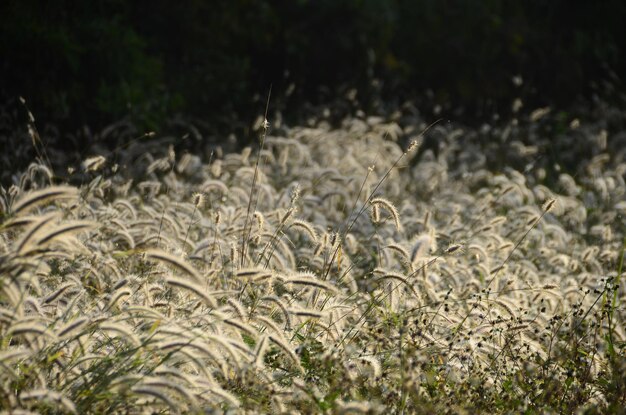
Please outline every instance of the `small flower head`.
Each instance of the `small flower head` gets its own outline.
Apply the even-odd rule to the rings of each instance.
[[[200,193],[194,193],[192,197],[193,202],[194,206],[198,209],[202,207],[203,206],[205,201],[204,194]]]
[[[454,252],[461,248],[461,245],[459,244],[452,244],[445,250],[445,254],[449,254]]]
[[[408,153],[410,153],[414,151],[418,147],[420,143],[416,140],[412,140],[409,145],[406,151]]]
[[[296,183],[291,192],[290,199],[290,205],[293,206],[298,201],[300,194],[300,185],[297,183]]]
[[[547,212],[548,212],[553,208],[556,201],[555,199],[549,199],[544,206],[544,211]]]

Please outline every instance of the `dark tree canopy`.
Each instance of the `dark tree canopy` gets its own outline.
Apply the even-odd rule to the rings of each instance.
[[[104,124],[129,113],[149,124],[158,124],[164,115],[179,111],[205,118],[235,113],[247,115],[258,96],[264,96],[273,83],[276,100],[288,113],[302,103],[330,99],[355,87],[365,108],[376,94],[392,101],[421,96],[429,89],[434,100],[475,110],[502,111],[518,95],[541,104],[565,105],[580,96],[589,95],[591,86],[607,78],[619,87],[620,81],[610,74],[626,74],[625,39],[626,3],[620,0],[597,2],[564,0],[513,2],[501,0],[472,1],[394,0],[251,0],[175,2],[160,0],[126,2],[120,0],[66,1],[6,0],[0,6],[0,94],[4,100],[24,96],[40,120],[73,124]],[[517,87],[510,79],[519,74],[525,82]],[[293,83],[293,94],[287,99],[285,93]],[[380,80],[373,88],[372,79]]]

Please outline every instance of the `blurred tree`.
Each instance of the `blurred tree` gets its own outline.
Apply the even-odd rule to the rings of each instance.
[[[275,85],[273,103],[295,113],[302,103],[317,100],[322,89],[327,101],[349,88],[357,88],[363,105],[367,105],[381,89],[372,88],[372,80],[379,79],[383,95],[401,100],[422,95],[427,88],[434,91],[435,101],[462,106],[487,115],[508,108],[512,99],[519,96],[538,103],[566,105],[578,96],[590,93],[589,85],[610,73],[626,74],[625,40],[626,2],[619,0],[596,2],[569,0],[511,2],[503,0],[388,0],[247,0],[215,1],[117,0],[69,1],[6,0],[0,4],[0,97],[24,95],[39,119],[78,126],[84,123],[102,125],[128,114],[147,126],[156,126],[168,115],[178,110],[207,120],[235,113],[248,117],[264,98],[270,84]],[[290,100],[281,100],[281,95],[291,83],[296,87]],[[510,81],[514,75],[521,75],[525,82],[521,87]]]
[[[6,96],[21,95],[25,97],[36,114],[58,122],[72,117],[76,121],[110,122],[110,117],[117,117],[128,112],[133,106],[142,106],[157,98],[161,89],[162,70],[160,62],[145,53],[145,41],[133,30],[128,18],[127,2],[112,0],[42,2],[34,0],[8,0],[0,5],[0,56],[4,57],[0,66],[1,92]]]

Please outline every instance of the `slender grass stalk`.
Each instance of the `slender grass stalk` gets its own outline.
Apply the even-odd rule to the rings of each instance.
[[[256,210],[258,201],[258,193],[256,187],[258,178],[259,170],[261,166],[261,155],[264,149],[267,133],[269,126],[267,119],[272,89],[272,86],[270,85],[264,116],[263,126],[263,131],[255,164],[253,179],[250,190],[245,220],[242,234],[240,266],[245,267],[245,260],[247,253],[246,249],[249,242],[252,224],[249,225],[251,214]]]

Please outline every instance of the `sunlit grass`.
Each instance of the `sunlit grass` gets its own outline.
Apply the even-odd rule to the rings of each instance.
[[[264,120],[261,146],[218,157],[203,165],[196,156],[164,148],[140,156],[130,146],[110,157],[87,158],[79,174],[85,184],[72,187],[55,178],[46,166],[33,164],[9,189],[1,188],[0,267],[0,410],[15,414],[19,410],[52,413],[206,412],[212,409],[269,413],[318,413],[561,412],[618,412],[626,402],[622,281],[626,221],[625,210],[624,155],[593,135],[577,132],[593,152],[580,159],[580,170],[546,181],[545,165],[535,164],[543,142],[531,120],[523,130],[516,122],[483,134],[437,125],[427,132],[440,137],[438,150],[407,148],[426,128],[416,120],[399,122],[347,119],[342,129],[332,130],[322,121],[315,127],[283,128],[285,136],[275,137]],[[502,151],[529,168],[519,171],[494,156]]]

